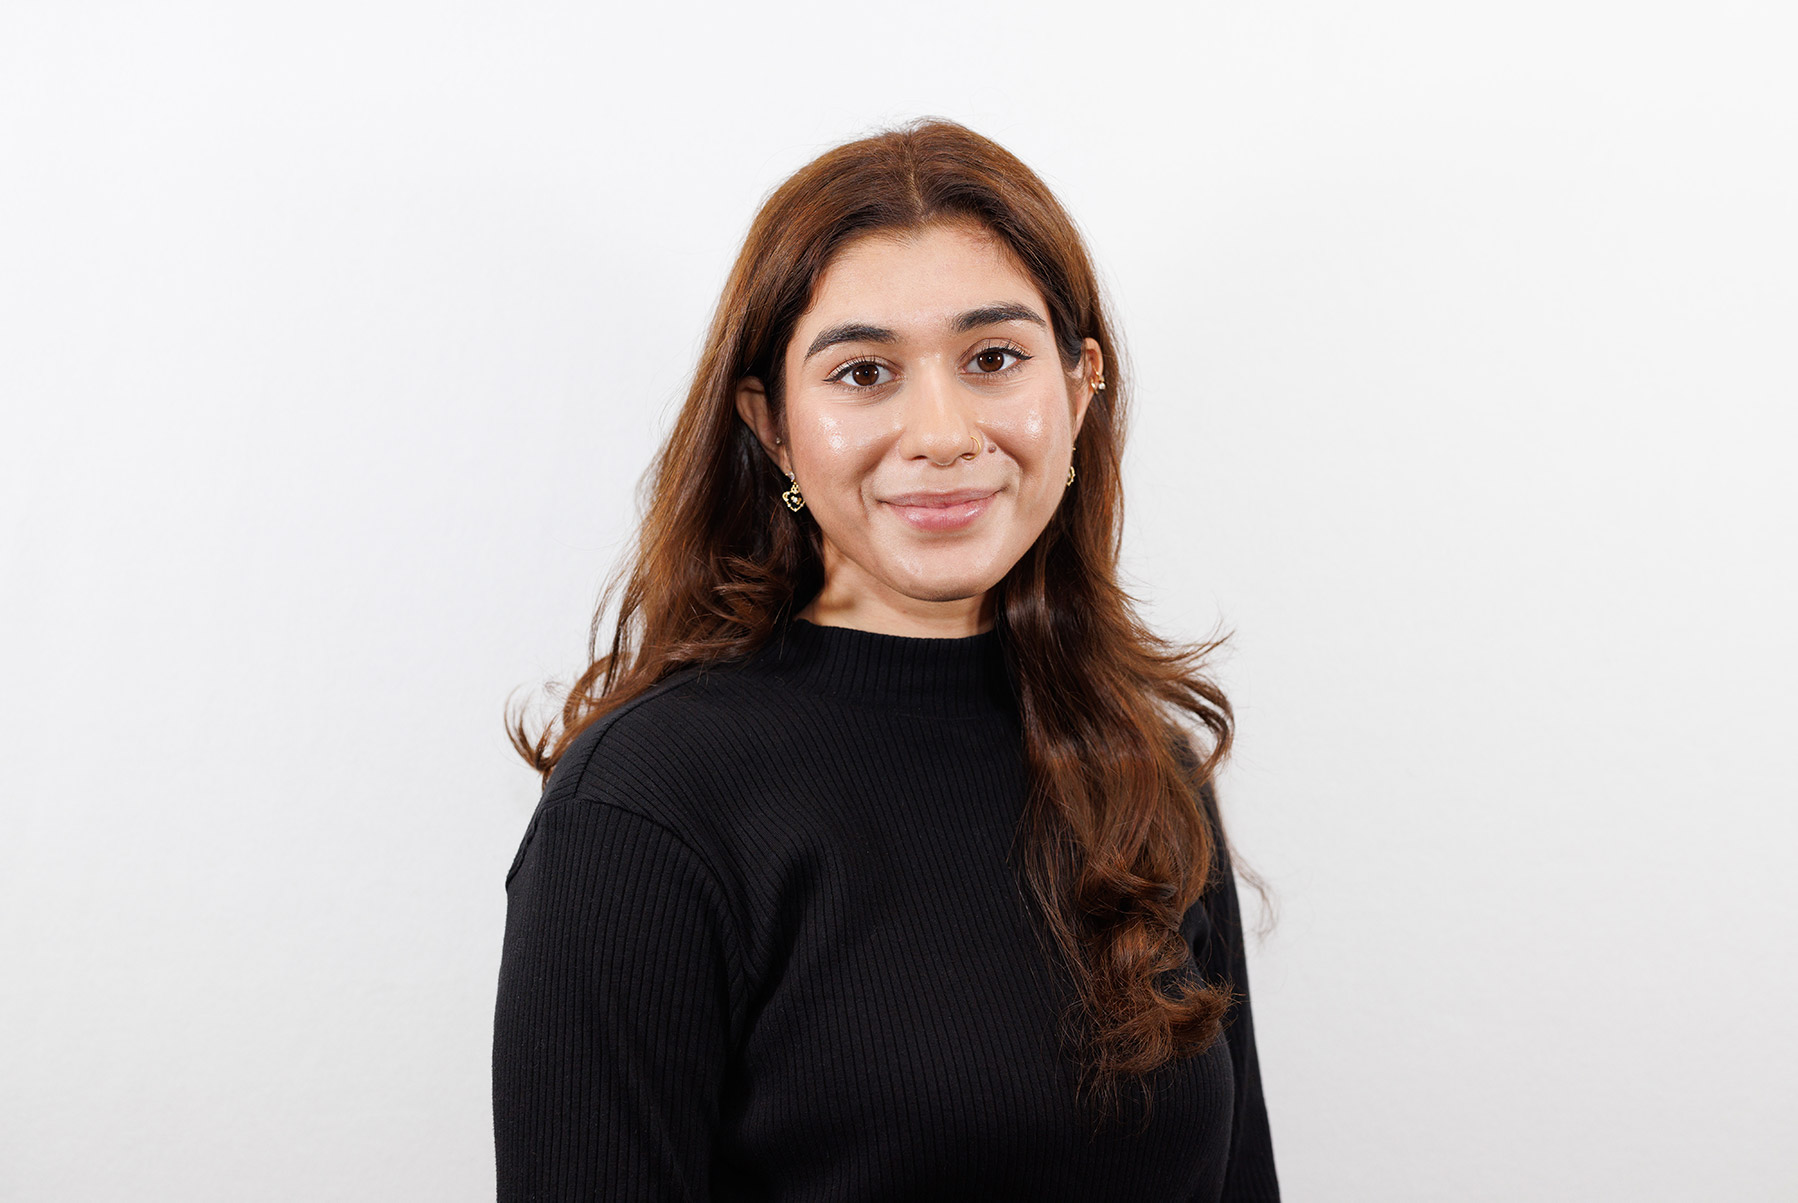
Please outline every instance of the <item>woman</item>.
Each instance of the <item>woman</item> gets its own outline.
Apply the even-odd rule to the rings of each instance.
[[[558,728],[511,736],[547,783],[511,870],[492,1066],[501,1199],[1201,1200],[1278,1198],[1248,1001],[1237,896],[1210,782],[1231,741],[1228,702],[1199,669],[1212,644],[1172,649],[1144,629],[1117,583],[1124,383],[1088,256],[1071,221],[1041,181],[1004,149],[956,124],[930,120],[841,146],[796,172],[762,206],[726,284],[687,401],[652,471],[652,498],[623,588],[613,642],[571,689]],[[1203,755],[1176,714],[1206,730]]]

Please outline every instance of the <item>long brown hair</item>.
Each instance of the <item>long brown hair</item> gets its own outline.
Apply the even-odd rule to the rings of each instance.
[[[1082,1082],[1109,1111],[1125,1078],[1139,1079],[1148,1106],[1147,1076],[1167,1062],[1203,1052],[1218,1038],[1231,998],[1226,984],[1167,979],[1191,960],[1178,925],[1211,878],[1223,838],[1199,802],[1230,748],[1234,719],[1225,695],[1202,671],[1221,638],[1190,645],[1167,644],[1145,627],[1116,578],[1123,522],[1120,466],[1129,372],[1106,315],[1089,256],[1071,219],[1039,177],[1001,146],[951,121],[924,119],[837,147],[799,169],[763,202],[724,286],[684,405],[647,475],[646,509],[633,553],[607,582],[590,632],[589,665],[569,689],[559,717],[534,738],[508,713],[508,736],[545,781],[569,743],[590,724],[683,666],[749,655],[823,587],[821,532],[807,510],[791,514],[778,497],[786,483],[734,406],[734,387],[747,375],[760,378],[779,422],[786,347],[831,257],[846,241],[871,231],[907,231],[941,221],[977,221],[1007,243],[1045,296],[1063,368],[1073,370],[1087,336],[1102,348],[1108,386],[1090,401],[1077,441],[1075,481],[1036,542],[997,585],[996,626],[1018,689],[1031,791],[1024,812],[1025,879],[1037,905],[1045,953],[1058,953],[1079,988],[1060,1035],[1076,1046]],[[603,619],[615,594],[620,603],[607,654],[599,655]],[[1184,718],[1205,730],[1202,752]]]

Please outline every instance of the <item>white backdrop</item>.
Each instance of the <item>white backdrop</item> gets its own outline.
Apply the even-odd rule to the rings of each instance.
[[[538,790],[500,732],[507,695],[579,669],[591,605],[632,524],[637,482],[683,391],[712,302],[759,198],[825,147],[911,115],[945,114],[1005,143],[1055,186],[1090,236],[1137,369],[1127,545],[1132,586],[1165,633],[1236,632],[1218,672],[1240,711],[1240,745],[1221,787],[1238,846],[1278,892],[1281,922],[1251,960],[1278,1167],[1291,1200],[1787,1200],[1798,1197],[1793,742],[1798,133],[1792,22],[1775,3],[1240,4],[686,8],[367,2],[296,5],[9,3],[0,16],[0,638],[4,653],[0,857],[0,1196],[8,1200],[478,1200],[493,1195],[488,1062],[506,872]]]

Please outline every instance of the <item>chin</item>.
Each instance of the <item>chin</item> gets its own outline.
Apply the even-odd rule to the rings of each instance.
[[[944,602],[959,601],[984,595],[991,587],[990,583],[969,578],[954,578],[911,582],[904,592],[916,600],[932,602]]]

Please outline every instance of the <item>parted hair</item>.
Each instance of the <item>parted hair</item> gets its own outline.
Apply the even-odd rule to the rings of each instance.
[[[825,268],[848,241],[869,233],[901,234],[941,222],[976,222],[998,236],[1032,277],[1048,306],[1059,358],[1071,373],[1089,336],[1102,349],[1108,387],[1093,394],[1076,442],[1076,480],[1035,542],[996,586],[995,623],[1020,705],[1029,790],[1021,823],[1022,870],[1045,956],[1058,957],[1078,987],[1059,1034],[1101,1119],[1115,1110],[1125,1078],[1140,1084],[1147,1123],[1148,1076],[1170,1061],[1203,1053],[1219,1038],[1232,996],[1230,983],[1181,972],[1191,961],[1179,924],[1227,862],[1219,857],[1224,834],[1200,800],[1231,748],[1232,707],[1205,670],[1224,638],[1170,644],[1147,628],[1117,577],[1124,515],[1120,471],[1131,382],[1084,241],[1062,205],[1037,175],[1000,145],[950,120],[922,119],[832,148],[802,167],[767,195],[722,289],[684,404],[644,477],[643,515],[633,546],[606,583],[590,630],[587,665],[537,734],[508,706],[507,736],[545,780],[580,731],[682,667],[749,656],[823,587],[821,533],[809,510],[791,513],[779,497],[787,483],[734,406],[736,385],[747,376],[762,380],[777,424],[785,429],[781,381],[787,346]]]

